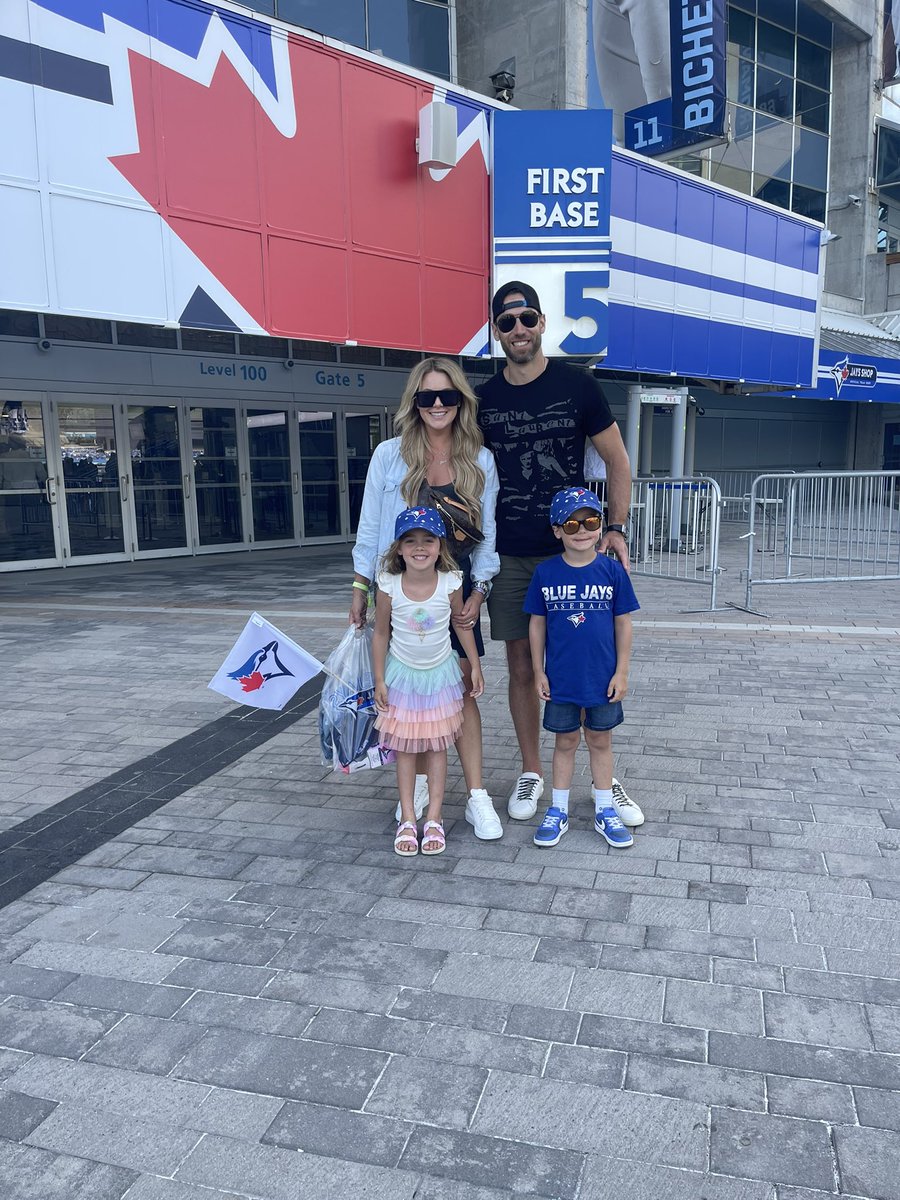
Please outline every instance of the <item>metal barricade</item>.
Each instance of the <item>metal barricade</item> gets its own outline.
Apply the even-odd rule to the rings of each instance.
[[[745,604],[750,610],[754,585],[900,579],[900,471],[888,472],[840,472],[776,473],[758,476],[751,486],[749,506],[748,555]]]
[[[709,471],[704,473],[704,477],[715,479],[720,488],[722,501],[722,521],[742,520],[747,514],[752,483],[760,474],[760,467],[742,469],[734,468]],[[769,469],[780,474],[795,474],[795,468],[784,468],[772,467]]]
[[[638,478],[632,483],[631,540],[632,573],[702,584],[709,588],[709,611],[716,610],[722,499],[719,487],[715,480],[705,477],[679,478]]]

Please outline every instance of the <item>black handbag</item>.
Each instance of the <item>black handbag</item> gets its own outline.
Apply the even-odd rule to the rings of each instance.
[[[476,546],[484,541],[484,534],[471,520],[468,509],[460,501],[451,499],[432,488],[429,491],[426,503],[440,514],[446,526],[449,546],[453,555],[457,560],[467,557]]]

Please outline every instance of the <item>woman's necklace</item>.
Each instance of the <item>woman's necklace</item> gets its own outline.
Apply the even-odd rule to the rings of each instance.
[[[427,457],[431,465],[445,465],[450,462],[450,456],[443,458],[436,458],[433,451],[429,450],[427,453]]]

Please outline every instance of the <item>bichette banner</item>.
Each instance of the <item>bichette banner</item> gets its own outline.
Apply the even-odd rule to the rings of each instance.
[[[281,711],[303,684],[323,670],[323,664],[260,615],[254,612],[222,665],[207,687],[239,703],[253,707]]]

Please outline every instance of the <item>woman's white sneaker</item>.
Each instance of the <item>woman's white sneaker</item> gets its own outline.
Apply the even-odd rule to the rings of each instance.
[[[628,795],[619,781],[613,778],[612,782],[613,806],[622,823],[629,828],[634,828],[643,824],[645,819],[642,810]]]
[[[497,840],[503,836],[503,827],[493,805],[491,797],[485,789],[472,789],[467,802],[465,812],[465,820],[473,826],[475,836],[482,840]]]
[[[544,789],[544,781],[539,775],[533,772],[526,772],[519,776],[517,783],[508,800],[508,812],[510,817],[516,820],[530,820],[536,813],[538,800],[542,797]]]

